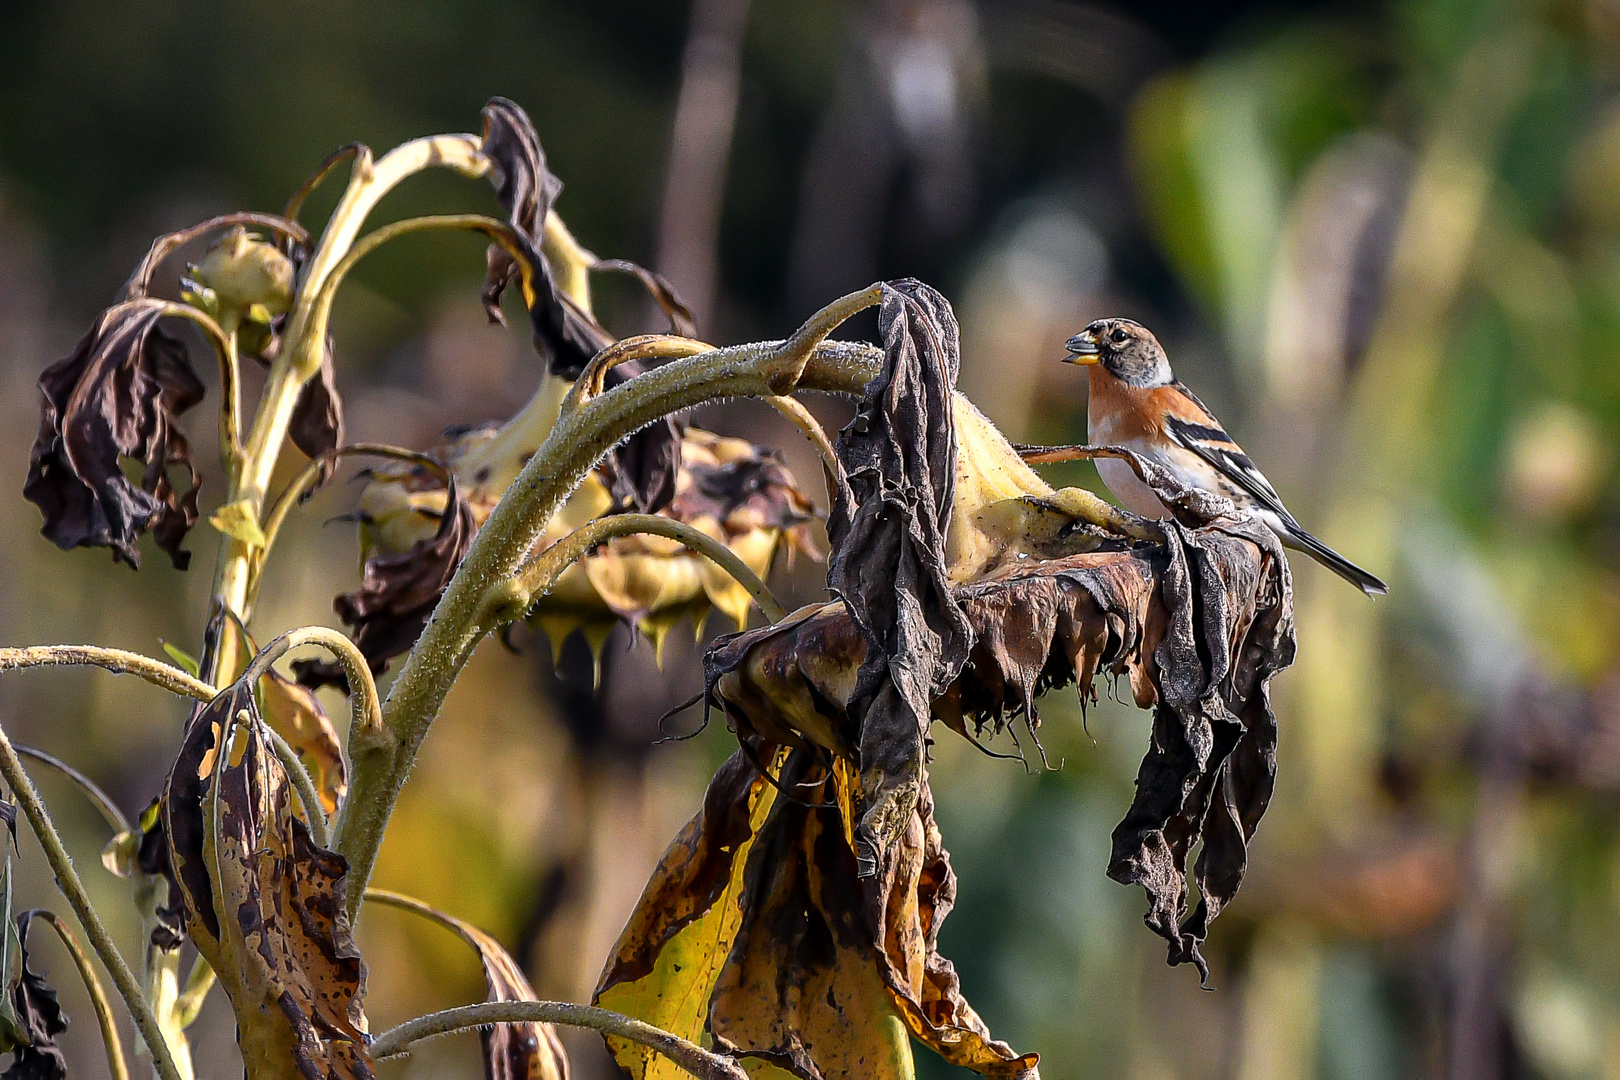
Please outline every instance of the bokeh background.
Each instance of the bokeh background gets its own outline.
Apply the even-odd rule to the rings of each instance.
[[[332,148],[357,138],[380,150],[415,134],[476,129],[483,100],[502,93],[529,109],[566,188],[557,208],[589,247],[658,267],[690,298],[709,341],[780,337],[826,300],[880,277],[921,276],[953,299],[965,333],[961,387],[1017,441],[1083,441],[1084,379],[1058,362],[1062,340],[1092,318],[1122,313],[1146,322],[1311,529],[1393,584],[1375,604],[1304,560],[1297,564],[1300,661],[1277,680],[1281,788],[1253,848],[1250,880],[1214,931],[1210,992],[1141,925],[1142,896],[1105,878],[1110,832],[1127,805],[1148,717],[1106,700],[1084,726],[1071,692],[1043,704],[1051,773],[987,759],[947,735],[935,749],[934,788],[961,890],[941,943],[997,1037],[1042,1054],[1043,1075],[1247,1080],[1620,1077],[1620,145],[1620,7],[1611,0],[1390,0],[1384,3],[1065,3],[1058,0],[534,0],[530,3],[63,0],[0,5],[0,461],[14,481],[0,524],[0,641],[198,648],[213,537],[200,525],[189,575],[153,557],[137,575],[93,551],[57,552],[19,491],[37,415],[36,375],[68,350],[156,235],[231,208],[273,209]],[[487,642],[450,699],[391,826],[376,879],[484,925],[521,956],[542,994],[584,1000],[646,875],[732,744],[719,723],[688,743],[654,746],[656,715],[700,683],[696,648],[672,648],[663,673],[624,635],[608,643],[599,695],[578,639],[555,671],[543,640],[515,655]],[[486,325],[477,300],[483,249],[471,238],[416,236],[382,249],[344,287],[334,324],[351,437],[432,446],[443,425],[510,416],[541,375],[522,335]],[[139,683],[86,672],[17,674],[0,685],[0,719],[13,736],[74,761],[134,813],[157,791],[180,736],[181,706]],[[482,995],[476,962],[445,932],[396,911],[371,910],[361,925],[374,1030]],[[355,488],[334,484],[282,535],[254,627],[260,637],[331,615],[330,598],[357,581],[353,527],[324,522],[351,509]],[[96,865],[106,830],[72,789],[42,770],[39,779],[129,956],[139,936],[124,885]],[[386,200],[377,218],[494,207],[487,186],[424,174]],[[73,1075],[105,1076],[92,1014],[64,956],[49,942],[37,949],[68,1004]],[[780,446],[818,500],[819,471],[798,435],[760,408],[706,409],[702,424]],[[213,1000],[195,1030],[202,1078],[240,1076],[228,1009]],[[475,1040],[434,1043],[391,1076],[477,1076]],[[39,850],[23,837],[21,900],[61,908]],[[221,487],[206,407],[190,418],[208,506]],[[609,290],[606,321],[622,333],[655,327],[638,296]],[[594,1037],[568,1036],[579,1077],[612,1075]],[[817,595],[817,567],[777,575],[791,600]],[[1095,485],[1089,465],[1053,468],[1054,481]],[[960,1076],[922,1052],[920,1077]],[[323,190],[304,215],[315,223],[336,196]],[[830,426],[846,406],[814,403]]]

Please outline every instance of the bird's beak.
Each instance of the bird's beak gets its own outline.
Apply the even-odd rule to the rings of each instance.
[[[1100,362],[1100,350],[1092,332],[1084,331],[1068,339],[1066,345],[1069,355],[1065,357],[1063,362],[1080,365],[1092,365]]]

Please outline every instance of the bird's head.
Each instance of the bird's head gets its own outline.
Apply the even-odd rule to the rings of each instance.
[[[1064,362],[1085,365],[1099,365],[1107,372],[1126,384],[1137,387],[1150,387],[1166,385],[1174,379],[1165,352],[1151,332],[1136,322],[1121,317],[1095,320],[1065,343],[1069,353]]]

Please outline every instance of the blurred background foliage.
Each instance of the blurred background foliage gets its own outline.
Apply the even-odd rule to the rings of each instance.
[[[19,484],[35,422],[37,372],[66,352],[156,234],[232,208],[273,209],[334,146],[474,128],[484,99],[507,94],[531,112],[566,189],[557,207],[588,246],[662,268],[695,302],[703,335],[721,343],[783,334],[823,301],[879,277],[921,276],[953,298],[964,328],[962,386],[1015,440],[1081,442],[1086,402],[1060,342],[1093,317],[1123,313],[1148,324],[1313,531],[1393,584],[1374,605],[1306,561],[1297,565],[1301,658],[1275,685],[1282,728],[1279,796],[1254,847],[1250,880],[1211,940],[1215,992],[1203,992],[1139,923],[1143,899],[1104,878],[1110,831],[1126,805],[1148,718],[1109,701],[1083,721],[1074,699],[1055,694],[1042,711],[1055,772],[1033,773],[942,739],[932,768],[941,824],[962,884],[942,945],[997,1037],[1042,1054],[1044,1075],[1150,1078],[1620,1077],[1620,481],[1620,8],[1610,0],[1391,0],[1385,3],[1064,3],[1057,0],[565,0],[355,3],[66,0],[0,6],[0,444]],[[671,649],[663,674],[622,634],[608,644],[600,694],[577,638],[555,670],[543,641],[513,655],[487,643],[453,694],[390,829],[376,879],[486,926],[524,958],[541,994],[583,999],[650,869],[731,743],[718,723],[691,742],[653,747],[656,716],[699,684],[695,648]],[[474,240],[422,235],[386,247],[351,278],[334,321],[351,437],[431,446],[441,426],[511,415],[541,373],[522,336],[484,325],[476,295],[484,261]],[[197,649],[208,570],[127,572],[92,551],[56,552],[19,496],[0,520],[0,636],[9,643],[89,641],[156,653],[159,639]],[[91,674],[13,676],[0,687],[0,716],[14,735],[76,762],[133,812],[158,790],[183,712],[141,685]],[[374,1028],[481,995],[475,962],[438,929],[377,909],[362,924]],[[321,522],[350,509],[353,489],[338,485],[284,534],[255,627],[259,637],[321,617],[356,577],[353,533]],[[41,781],[131,955],[137,930],[120,882],[94,868],[99,819],[48,775]],[[813,492],[820,471],[797,435],[760,408],[730,406],[701,413],[704,425],[780,446]],[[388,199],[380,216],[490,208],[486,186],[426,175]],[[229,1012],[215,1000],[198,1028],[201,1076],[236,1076]],[[83,992],[62,977],[75,1076],[103,1070]],[[428,1046],[399,1075],[476,1076],[474,1045],[450,1040]],[[629,290],[605,296],[608,323],[624,333],[656,325]],[[24,838],[22,901],[56,905],[46,866]],[[581,1077],[609,1075],[595,1038],[568,1037]],[[815,596],[820,570],[801,561],[781,587],[791,600]],[[198,461],[216,459],[211,421],[195,420]],[[1060,482],[1095,484],[1089,465],[1053,469]]]

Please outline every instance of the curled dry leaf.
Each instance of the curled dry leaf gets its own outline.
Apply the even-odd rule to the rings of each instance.
[[[384,672],[390,659],[410,651],[478,530],[470,504],[460,496],[452,477],[446,495],[447,502],[434,536],[416,541],[404,554],[373,553],[365,562],[361,589],[337,597],[333,606],[346,625],[354,628],[353,639],[375,673]],[[330,661],[300,661],[293,664],[300,684],[313,689],[322,685],[348,686],[340,666]]]
[[[947,576],[945,536],[954,495],[956,456],[952,392],[959,364],[959,331],[949,303],[931,287],[909,279],[884,286],[878,325],[885,344],[885,361],[835,448],[844,471],[828,526],[833,551],[828,568],[828,589],[841,598],[868,645],[849,707],[859,735],[864,814],[856,832],[862,876],[870,876],[905,824],[920,793],[930,703],[961,667],[972,641],[966,620],[951,594]]]
[[[238,1022],[238,1038],[249,1075],[364,1080],[372,1075],[366,1021],[361,1005],[366,970],[351,936],[345,905],[347,863],[340,855],[316,846],[304,821],[292,814],[291,784],[281,762],[270,749],[252,688],[238,681],[194,714],[164,791],[163,824],[188,933],[229,994]]]
[[[569,1068],[567,1055],[554,1026],[547,1023],[529,1021],[491,1025],[480,1028],[485,1080],[568,1080]],[[503,946],[485,931],[465,921],[416,901],[400,897],[395,902],[429,916],[458,935],[479,954],[490,1002],[539,1000],[517,962]]]
[[[492,162],[497,197],[514,229],[530,247],[535,268],[535,296],[528,300],[535,347],[553,374],[571,381],[577,378],[591,358],[615,338],[558,288],[554,269],[539,255],[548,215],[563,183],[549,171],[537,131],[522,108],[505,98],[493,98],[483,109],[482,153]],[[644,513],[657,512],[674,496],[681,444],[681,425],[667,417],[636,432],[607,456],[612,492],[620,505]],[[590,267],[634,273],[669,316],[677,333],[691,333],[690,315],[666,280],[631,263],[616,260],[603,263],[591,256]],[[499,299],[518,270],[510,254],[496,244],[488,249],[488,274],[482,295],[490,320],[504,323]],[[605,383],[611,388],[642,372],[641,365],[631,361],[608,371]]]
[[[30,968],[27,946],[29,932],[34,916],[42,913],[35,909],[21,913],[16,920],[20,957],[20,966],[15,984],[9,988],[12,1003],[27,1041],[12,1048],[13,1062],[0,1076],[0,1080],[65,1080],[67,1073],[65,1057],[54,1039],[68,1028],[68,1019],[62,1010],[56,992],[43,977]]]
[[[202,400],[204,390],[181,340],[159,328],[165,303],[148,295],[156,268],[178,248],[214,230],[230,227],[191,274],[204,281],[185,280],[186,299],[210,315],[221,316],[226,308],[246,339],[265,334],[287,308],[298,261],[307,253],[307,233],[298,225],[270,215],[243,213],[224,216],[158,238],[126,283],[114,305],[104,311],[71,354],[47,368],[38,382],[42,395],[40,427],[32,450],[23,494],[44,513],[43,533],[60,547],[95,546],[112,548],[114,559],[139,567],[139,536],[150,530],[177,568],[185,569],[191,555],[180,547],[198,517],[199,478],[178,418]],[[248,225],[263,226],[285,238],[290,257],[246,231]],[[309,407],[335,410],[335,397]],[[126,462],[139,468],[126,473]]]
[[[342,402],[336,386],[332,338],[326,340],[321,365],[316,375],[304,384],[295,402],[288,429],[289,438],[301,452],[313,460],[343,445],[345,432]],[[331,460],[322,470],[316,486],[325,485],[336,468],[336,460]]]
[[[48,367],[38,382],[42,395],[41,424],[32,449],[24,494],[44,512],[43,533],[60,547],[97,546],[112,548],[114,559],[139,567],[138,537],[150,530],[178,569],[185,569],[191,555],[179,547],[198,516],[199,477],[191,461],[190,445],[177,423],[179,416],[202,400],[204,389],[190,363],[184,344],[157,326],[164,313],[163,302],[139,297],[107,309],[68,357]],[[131,482],[124,470],[125,458],[141,464],[139,483]]]
[[[347,781],[341,744],[336,729],[311,689],[288,679],[271,668],[260,682],[259,697],[265,722],[287,741],[309,773],[326,814],[334,814],[347,790]]]

